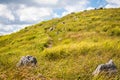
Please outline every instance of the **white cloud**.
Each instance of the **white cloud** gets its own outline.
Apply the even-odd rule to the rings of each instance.
[[[69,2],[67,5],[66,3],[66,6],[64,8],[66,11],[62,13],[62,16],[64,16],[72,12],[76,12],[84,10],[88,8],[89,0],[78,0],[80,1],[76,0],[74,1],[76,2],[72,1],[70,6]],[[74,3],[74,4],[73,5],[73,3]]]
[[[108,4],[104,7],[109,8],[115,8],[120,7],[120,0],[106,0],[106,1]]]
[[[67,12],[79,11],[84,10],[87,6],[89,2],[87,1],[89,0],[79,0],[81,1],[77,1],[77,3],[71,5],[67,4],[65,7],[65,10],[69,11]]]
[[[66,11],[62,13],[62,16],[64,16],[70,13],[71,12]]]
[[[90,10],[94,9],[94,7],[89,7],[85,10]]]
[[[9,10],[7,6],[2,4],[0,4],[0,16],[3,17],[7,18],[8,19],[13,21],[15,18],[11,11],[12,10]]]
[[[60,15],[59,15],[55,13],[54,12],[53,17],[58,18],[62,16]]]
[[[40,7],[41,8],[37,7],[27,7],[23,5],[20,7],[21,8],[17,10],[17,14],[19,17],[21,22],[22,21],[28,21],[29,22],[41,20],[43,17],[46,17],[51,15],[52,11],[50,8],[46,8]]]
[[[116,4],[120,4],[120,0],[105,0],[109,3]]]
[[[7,34],[18,31],[18,30],[23,28],[27,26],[28,26],[28,24],[18,25],[19,24],[8,25],[4,24],[0,24],[0,35],[4,35]]]
[[[57,4],[58,0],[32,0],[36,3],[41,4],[53,5]]]

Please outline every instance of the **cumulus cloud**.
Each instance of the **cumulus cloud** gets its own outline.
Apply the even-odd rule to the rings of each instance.
[[[8,9],[7,5],[0,4],[0,17],[4,17],[8,19],[13,21],[15,19],[14,15],[13,15],[11,10]]]
[[[89,4],[89,0],[81,0],[77,1],[79,0],[76,0],[72,1],[67,1],[65,7],[63,8],[67,11],[63,12],[62,16],[63,16],[72,12],[82,11],[83,10],[87,9]]]
[[[58,1],[59,0],[32,0],[35,2],[39,4],[43,4],[52,5],[56,5]]]
[[[28,24],[20,25],[13,24],[9,25],[4,24],[0,23],[0,35],[3,35],[7,34],[18,31],[20,27],[20,29],[21,29],[25,27],[26,26],[28,26]]]
[[[30,7],[29,7],[22,5],[16,12],[19,17],[20,21],[28,21],[29,22],[36,21],[40,20],[38,21],[42,20],[42,18],[50,16],[52,14],[52,10],[50,8],[46,8],[40,7],[41,8],[37,7],[32,7],[34,6]]]
[[[107,3],[106,8],[116,8],[120,7],[120,0],[106,0],[106,1],[108,4]]]
[[[80,1],[76,0],[71,0],[73,1],[66,1],[66,4],[64,8],[65,8],[65,10],[69,11],[67,12],[79,11],[84,10],[87,6],[89,4],[89,0],[78,0]]]

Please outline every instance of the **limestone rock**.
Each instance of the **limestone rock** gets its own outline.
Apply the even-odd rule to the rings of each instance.
[[[117,72],[117,68],[113,61],[114,60],[110,60],[108,63],[104,64],[102,64],[98,65],[98,66],[94,72],[93,73],[94,76],[96,76],[102,72],[108,73],[110,75],[118,73]]]
[[[17,64],[17,67],[22,66],[35,66],[37,62],[37,59],[35,57],[29,55],[25,56],[21,57],[21,58]]]

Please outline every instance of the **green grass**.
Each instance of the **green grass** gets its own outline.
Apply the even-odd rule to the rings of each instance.
[[[0,80],[21,80],[26,79],[30,80],[33,79],[38,80],[38,74],[42,74],[48,80],[52,79],[53,80],[120,80],[120,26],[120,8],[117,8],[113,9],[108,9],[92,10],[80,12],[72,14],[68,14],[68,15],[61,18],[51,19],[53,20],[46,21],[30,26],[27,27],[23,29],[18,32],[10,34],[11,35],[0,36]],[[93,77],[92,73],[99,64],[104,63],[105,63],[111,59],[113,59],[118,69],[118,71],[117,75],[113,76],[107,76],[104,74],[100,75],[97,77]],[[24,67],[22,68],[16,68],[16,65],[20,58],[26,55],[31,55],[36,57],[38,61],[37,67],[33,68],[29,67],[29,68]]]

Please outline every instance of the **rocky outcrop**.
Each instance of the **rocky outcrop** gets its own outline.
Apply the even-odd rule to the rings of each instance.
[[[25,56],[21,57],[21,58],[17,64],[17,67],[24,66],[35,66],[37,63],[37,59],[35,57],[29,55]]]
[[[94,77],[95,76],[101,73],[102,72],[104,72],[110,75],[118,73],[117,72],[117,68],[113,61],[114,60],[110,60],[108,63],[104,64],[102,64],[98,65],[98,66],[94,72],[93,73]]]

